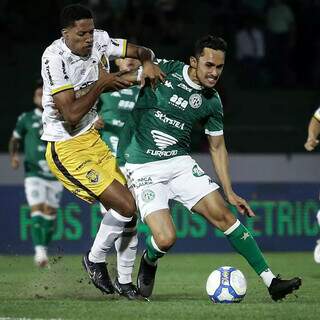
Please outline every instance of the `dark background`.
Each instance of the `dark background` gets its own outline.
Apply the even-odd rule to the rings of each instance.
[[[304,152],[303,144],[307,134],[308,121],[320,102],[319,90],[320,78],[320,0],[291,0],[286,1],[274,0],[197,0],[91,0],[79,2],[90,7],[94,11],[96,27],[106,30],[111,37],[127,38],[131,42],[147,46],[153,49],[157,57],[169,59],[177,59],[187,62],[196,39],[206,34],[213,34],[223,37],[229,45],[225,70],[217,88],[223,100],[225,112],[225,136],[229,152],[248,153],[283,153]],[[42,52],[54,40],[60,37],[59,12],[63,6],[80,1],[47,0],[37,1],[0,0],[0,20],[1,102],[0,151],[6,152],[8,141],[18,115],[24,111],[32,109],[32,99],[35,80],[40,76],[40,60]],[[207,142],[199,126],[195,126],[192,148],[194,152],[206,151]],[[259,34],[259,41],[254,37]]]

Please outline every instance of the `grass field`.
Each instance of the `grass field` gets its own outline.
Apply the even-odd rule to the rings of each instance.
[[[235,254],[169,254],[161,260],[157,275],[157,280],[151,302],[136,301],[132,302],[114,295],[102,295],[89,281],[80,264],[81,256],[73,256],[55,257],[51,262],[51,268],[47,270],[37,270],[33,265],[32,256],[0,256],[0,318],[12,319],[16,318],[39,319],[124,319],[128,320],[133,319],[153,320],[160,319],[170,320],[201,319],[244,319],[248,320],[257,319],[302,319],[307,320],[320,318],[320,265],[315,264],[311,253],[273,253],[266,256],[274,272],[278,272],[286,277],[298,276],[302,277],[303,284],[296,296],[292,295],[282,302],[275,303],[270,298],[264,285],[242,258]],[[210,302],[205,291],[205,280],[212,270],[223,265],[231,265],[242,270],[248,280],[248,292],[242,303],[231,305],[217,305]],[[111,275],[114,271],[114,260],[109,267]]]

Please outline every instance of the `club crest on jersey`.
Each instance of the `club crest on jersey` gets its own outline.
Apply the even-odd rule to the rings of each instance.
[[[192,167],[192,172],[193,176],[198,177],[200,177],[204,175],[205,174],[203,170],[197,165],[194,165],[193,169]]]
[[[177,139],[172,136],[157,130],[152,130],[151,133],[155,143],[157,147],[161,150],[163,150],[169,146],[171,146],[177,143],[178,141]]]
[[[88,171],[86,175],[86,177],[90,182],[95,184],[96,183],[99,181],[99,175],[97,171],[96,173],[96,171],[92,169]]]
[[[202,99],[201,95],[197,94],[192,94],[189,98],[189,103],[192,108],[196,109],[200,107],[202,103]]]
[[[147,189],[142,192],[142,200],[145,202],[149,202],[154,200],[155,198],[155,192],[149,189]]]

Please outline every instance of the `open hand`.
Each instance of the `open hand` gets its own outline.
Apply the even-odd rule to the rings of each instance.
[[[233,205],[236,206],[237,210],[243,215],[248,215],[246,216],[251,217],[255,216],[255,214],[250,207],[246,200],[237,195],[233,192],[232,191],[227,197],[228,202]]]
[[[141,77],[141,86],[144,86],[145,84],[145,79],[149,79],[150,81],[151,87],[154,89],[158,81],[164,82],[165,77],[166,75],[160,68],[160,67],[152,62],[148,61],[143,64],[143,71]]]

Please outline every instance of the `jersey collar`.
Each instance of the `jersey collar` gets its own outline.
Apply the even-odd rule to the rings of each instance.
[[[185,81],[188,85],[194,89],[198,90],[202,90],[202,86],[199,85],[192,81],[188,74],[188,70],[190,66],[189,65],[185,65],[183,68],[183,77]]]

